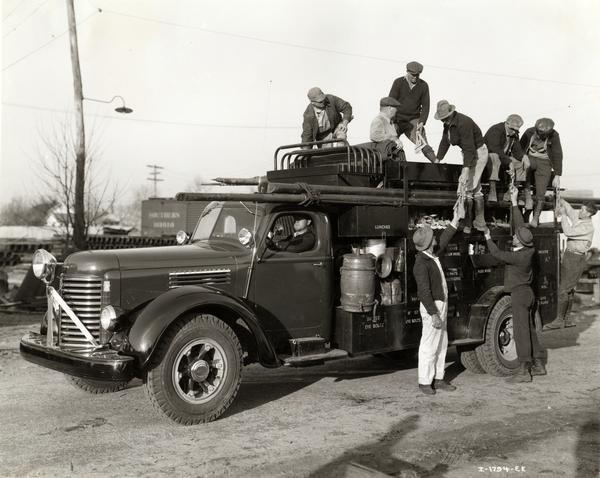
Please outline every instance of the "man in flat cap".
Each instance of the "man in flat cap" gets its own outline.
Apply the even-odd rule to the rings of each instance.
[[[413,269],[413,273],[417,286],[417,292],[420,303],[420,312],[422,320],[422,331],[418,355],[418,382],[420,391],[427,395],[434,395],[437,390],[452,391],[457,388],[444,381],[445,363],[448,342],[447,327],[448,289],[443,269],[439,258],[443,255],[448,244],[458,228],[459,218],[457,207],[452,220],[440,237],[439,248],[434,252],[437,242],[432,229],[429,225],[418,226],[413,235],[413,240],[417,253]]]
[[[533,209],[533,201],[530,188],[528,183],[526,183],[529,164],[529,159],[523,152],[522,148],[519,141],[519,131],[523,123],[522,117],[516,114],[510,114],[505,121],[494,125],[490,127],[484,136],[484,141],[487,146],[489,154],[488,164],[490,188],[488,198],[488,203],[497,202],[497,195],[496,184],[499,180],[499,175],[501,167],[508,172],[515,182],[526,184],[524,189],[525,197],[525,209]],[[509,201],[510,191],[508,191],[504,199]]]
[[[551,185],[556,189],[560,188],[560,178],[562,174],[562,164],[563,154],[559,134],[554,129],[554,123],[552,119],[548,118],[541,118],[536,121],[535,126],[526,130],[523,135],[520,142],[525,154],[528,156],[531,164],[531,169],[534,173],[535,185],[536,190],[535,195],[536,202],[533,216],[529,224],[534,227],[538,226],[540,216],[543,206],[546,190],[549,184],[552,173],[554,173],[554,178]]]
[[[479,127],[470,117],[456,111],[455,106],[450,104],[447,100],[442,100],[437,103],[437,109],[434,118],[443,122],[444,126],[442,137],[439,147],[437,157],[441,161],[445,156],[451,144],[460,146],[463,157],[463,166],[457,192],[459,199],[464,199],[465,211],[465,225],[463,232],[469,235],[472,226],[481,231],[486,227],[484,212],[484,199],[481,184],[481,177],[488,161],[488,150]],[[473,221],[473,205],[475,209],[475,217]]]
[[[322,90],[318,87],[314,87],[309,90],[307,95],[310,102],[303,115],[303,123],[302,142],[307,142],[320,141],[334,139],[346,139],[348,123],[353,119],[351,104],[340,98],[331,94],[324,94]],[[333,143],[325,146],[331,146]]]
[[[518,191],[517,187],[511,186],[511,198],[513,217],[513,228],[512,251],[503,251],[492,241],[489,229],[485,228],[484,235],[491,255],[505,264],[504,275],[504,291],[511,294],[512,317],[513,333],[519,365],[517,372],[506,380],[513,383],[522,382],[532,382],[532,376],[547,374],[543,361],[546,354],[539,341],[534,323],[533,312],[535,301],[535,296],[531,286],[533,281],[533,275],[532,262],[535,251],[532,232],[526,227],[517,201]]]
[[[587,266],[586,256],[593,242],[594,228],[591,218],[598,212],[594,202],[585,202],[577,212],[566,200],[561,198],[558,204],[557,215],[562,218],[561,223],[563,233],[567,238],[566,246],[562,256],[561,262],[557,318],[552,322],[544,326],[544,330],[550,330],[574,326],[569,317],[572,306],[575,289],[580,278]]]
[[[406,75],[394,80],[389,96],[399,101],[400,105],[397,110],[394,121],[399,135],[405,134],[420,150],[430,162],[436,163],[437,159],[433,150],[427,141],[424,127],[427,121],[430,109],[430,97],[428,84],[419,77],[423,70],[423,65],[415,61],[411,61],[406,66]]]
[[[400,104],[398,101],[390,97],[385,97],[380,99],[380,112],[372,121],[370,127],[370,138],[372,142],[377,143],[377,148],[381,151],[387,153],[387,156],[393,156],[396,151],[403,150],[403,145],[399,138],[396,130],[393,124],[393,119]]]

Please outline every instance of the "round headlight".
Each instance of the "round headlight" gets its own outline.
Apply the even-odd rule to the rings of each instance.
[[[248,229],[244,228],[242,228],[238,233],[238,239],[241,244],[246,247],[251,247],[253,243],[253,238],[252,234]]]
[[[53,280],[54,272],[57,261],[53,255],[47,251],[43,249],[39,249],[35,251],[32,260],[32,267],[34,275],[39,279],[49,282]]]
[[[114,307],[109,305],[103,308],[101,312],[100,320],[102,328],[107,331],[113,329],[116,322],[117,315]]]
[[[184,231],[178,231],[176,235],[176,241],[178,245],[182,245],[186,243],[189,238],[188,234]]]

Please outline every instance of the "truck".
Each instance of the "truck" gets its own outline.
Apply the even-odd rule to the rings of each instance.
[[[182,425],[214,421],[228,409],[239,391],[244,366],[255,363],[268,367],[318,365],[330,360],[373,354],[396,357],[418,349],[421,331],[418,296],[412,272],[415,255],[412,233],[422,223],[432,224],[438,234],[448,220],[454,203],[461,166],[394,160],[370,144],[328,147],[319,142],[283,146],[274,151],[273,168],[262,178],[256,193],[179,193],[178,201],[208,201],[191,236],[179,234],[177,246],[75,252],[59,264],[47,250],[36,250],[32,265],[35,275],[46,283],[47,307],[39,330],[21,338],[20,353],[25,360],[63,373],[73,385],[92,394],[120,391],[134,378],[142,379],[151,403],[164,416]],[[503,376],[513,374],[518,366],[512,326],[511,297],[503,291],[503,267],[488,253],[482,233],[458,231],[442,259],[449,288],[448,345],[457,347],[463,366],[475,372]],[[534,229],[536,315],[539,325],[555,319],[560,261],[557,221]],[[511,247],[510,205],[502,201],[485,209],[492,236],[503,250]],[[278,238],[292,235],[296,218],[304,218],[314,234],[314,243],[308,250],[292,251],[277,247]]]

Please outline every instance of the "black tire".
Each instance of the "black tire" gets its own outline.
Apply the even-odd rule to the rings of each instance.
[[[463,347],[459,347],[457,351],[458,351],[460,359],[461,364],[469,371],[476,374],[485,374],[486,372],[477,358],[477,354],[474,348]]]
[[[236,397],[241,382],[242,370],[242,348],[237,336],[228,325],[213,315],[192,315],[169,330],[160,342],[146,377],[145,388],[148,396],[155,409],[175,422],[186,425],[191,425],[213,421],[226,411]]]
[[[487,373],[497,376],[507,376],[513,374],[519,365],[516,353],[516,349],[512,326],[512,314],[511,297],[507,295],[502,297],[496,304],[492,310],[487,324],[484,343],[475,349],[478,360],[481,366]]]
[[[95,394],[113,393],[125,389],[127,386],[128,382],[124,381],[116,382],[106,381],[102,381],[87,379],[71,376],[66,376],[67,381],[72,385],[77,388],[88,393]]]

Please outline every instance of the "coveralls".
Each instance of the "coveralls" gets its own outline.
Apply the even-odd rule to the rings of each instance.
[[[535,302],[535,296],[531,286],[533,279],[532,260],[535,253],[534,247],[525,246],[513,251],[501,251],[490,238],[486,238],[488,247],[492,256],[505,263],[504,280],[504,291],[511,294],[513,321],[513,332],[518,360],[521,364],[530,362],[534,359],[543,360],[546,354],[538,339],[532,312]],[[523,217],[519,208],[513,205],[513,212],[514,230],[524,225]]]

